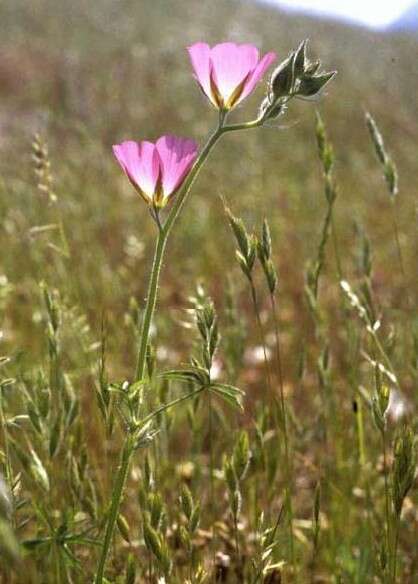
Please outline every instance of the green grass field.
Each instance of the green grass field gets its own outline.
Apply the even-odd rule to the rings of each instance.
[[[283,14],[267,6],[230,0],[208,2],[41,0],[0,3],[0,579],[1,583],[93,583],[105,535],[120,456],[129,433],[130,407],[140,395],[142,417],[154,415],[143,444],[131,458],[103,582],[122,583],[384,583],[415,584],[418,580],[418,506],[415,474],[418,368],[417,265],[418,109],[417,38],[394,36]],[[147,362],[147,375],[135,386],[135,367],[156,231],[148,210],[116,164],[111,146],[126,139],[154,140],[166,132],[195,138],[202,145],[217,123],[217,113],[204,99],[193,78],[186,47],[195,41],[253,43],[263,52],[275,50],[280,62],[307,37],[311,58],[320,58],[325,69],[339,71],[319,100],[292,100],[286,114],[266,127],[224,136],[201,172],[167,246]],[[219,381],[245,391],[242,410],[208,389],[190,397],[197,384],[163,372],[189,368],[191,357],[200,359],[206,336],[196,327],[215,309],[220,337],[212,368]],[[272,241],[271,259],[278,276],[278,286],[271,296],[258,259],[249,281],[236,260],[237,243],[223,205],[243,221],[248,232],[261,237],[263,220],[268,219]],[[230,115],[233,123],[255,118],[266,84],[262,82],[256,92]],[[318,152],[318,111],[326,131],[326,153],[332,146],[336,161],[328,176]],[[366,124],[365,112],[372,114],[384,139],[384,164],[378,158]],[[399,176],[399,194],[389,193],[391,163]],[[166,410],[167,403],[185,395],[190,398]],[[325,196],[327,179],[335,200]]]

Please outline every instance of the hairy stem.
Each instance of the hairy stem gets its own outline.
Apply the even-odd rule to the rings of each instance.
[[[135,380],[138,381],[144,377],[147,351],[149,339],[149,334],[157,299],[158,289],[158,284],[167,237],[163,230],[159,230],[149,284],[147,300],[146,301],[146,307],[143,319],[139,347],[136,369]]]
[[[101,555],[99,561],[95,580],[95,584],[102,584],[104,575],[104,571],[108,553],[110,548],[117,519],[119,514],[119,510],[123,494],[124,487],[129,470],[130,462],[134,450],[131,433],[127,435],[121,456],[120,463],[113,489],[109,514],[106,526],[106,530]]]

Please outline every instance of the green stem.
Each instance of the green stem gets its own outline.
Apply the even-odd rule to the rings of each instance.
[[[111,505],[107,522],[102,551],[99,561],[95,580],[95,584],[102,584],[104,575],[104,571],[107,557],[112,540],[115,527],[118,516],[124,488],[129,469],[131,457],[134,450],[132,438],[131,434],[128,434],[123,448],[119,467],[112,493]]]
[[[8,435],[6,419],[4,412],[3,401],[4,399],[3,388],[0,387],[0,425],[2,430],[3,438],[3,442],[5,458],[5,462],[6,480],[10,495],[12,503],[12,509],[13,507],[13,475],[10,462],[9,440]]]
[[[335,257],[336,261],[337,272],[339,281],[340,281],[344,278],[341,259],[339,251],[339,247],[337,234],[335,224],[334,216],[334,212],[332,210],[331,217],[331,233],[333,242],[334,252]]]
[[[129,470],[130,462],[133,453],[135,449],[132,434],[128,434],[123,449],[120,463],[112,494],[112,502],[106,527],[106,531],[96,577],[95,584],[102,584],[105,564],[119,512],[124,487]],[[147,423],[160,414],[168,409],[196,396],[206,388],[202,387],[161,406],[142,420],[143,424]]]
[[[389,567],[390,565],[391,554],[390,545],[390,519],[389,488],[387,472],[387,454],[386,435],[386,431],[382,430],[381,434],[382,438],[383,462],[384,467],[383,472],[384,472],[385,494],[385,511],[386,533],[386,544],[387,552],[389,559]]]
[[[225,115],[221,113],[218,126],[209,138],[177,195],[173,205],[164,224],[159,230],[157,242],[148,290],[148,294],[140,338],[140,343],[137,362],[135,379],[139,380],[143,378],[145,370],[147,348],[150,328],[156,304],[159,277],[166,243],[171,230],[185,203],[199,172],[219,138],[225,133],[239,130],[255,128],[263,123],[259,120],[255,120],[247,123],[224,126]]]
[[[285,461],[286,483],[285,493],[286,495],[286,504],[288,512],[289,522],[289,532],[290,554],[294,576],[296,576],[296,568],[294,546],[293,523],[292,487],[292,469],[290,459],[289,437],[288,434],[286,410],[284,394],[283,372],[282,365],[281,350],[276,301],[273,292],[270,297],[274,323],[276,346],[277,368],[279,381],[280,405],[283,428],[283,434],[285,450]]]
[[[137,382],[144,377],[149,334],[156,303],[158,291],[158,285],[167,236],[161,228],[158,235],[154,256],[149,285],[145,311],[142,325],[136,370],[135,379]]]
[[[400,517],[398,514],[396,517],[394,540],[393,557],[393,576],[392,578],[393,584],[396,584],[397,564],[397,555],[398,547],[399,533],[400,521]]]
[[[387,369],[393,376],[396,381],[396,385],[398,389],[401,389],[399,383],[397,376],[395,372],[392,364],[378,336],[374,330],[370,321],[369,322],[369,329],[375,344],[384,362]]]
[[[174,203],[164,224],[160,226],[154,256],[140,338],[136,368],[135,379],[140,380],[144,377],[149,334],[157,299],[159,278],[167,240],[171,230],[182,209],[197,176],[215,144],[224,133],[259,127],[264,123],[259,119],[247,123],[224,126],[226,116],[225,112],[220,112],[218,127],[209,138],[179,191],[176,196]],[[112,500],[101,555],[99,560],[95,584],[103,584],[104,570],[123,494],[123,489],[129,470],[131,457],[134,451],[132,443],[132,435],[128,434],[125,439],[119,468],[112,494]],[[152,414],[151,418],[168,408],[168,404]],[[176,399],[176,403],[183,401],[186,397]],[[146,420],[150,419],[149,415]]]
[[[251,292],[251,296],[255,315],[258,329],[258,332],[263,351],[264,364],[265,364],[267,380],[267,388],[270,395],[272,394],[272,384],[270,367],[267,352],[264,329],[261,319],[256,289],[252,277],[249,278]],[[266,405],[266,391],[263,394],[263,400],[264,408]]]
[[[362,401],[356,399],[357,407],[356,418],[357,428],[358,442],[359,460],[360,466],[363,472],[366,463],[366,453],[364,435],[364,427],[363,410]]]
[[[394,198],[391,199],[392,209],[392,216],[394,232],[395,239],[397,250],[398,258],[400,269],[404,281],[405,291],[409,288],[407,287],[408,282],[404,265],[402,250],[400,240],[398,224],[395,202]]]

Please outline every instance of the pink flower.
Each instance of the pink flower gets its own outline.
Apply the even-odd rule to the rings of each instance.
[[[217,109],[230,110],[248,96],[254,89],[257,84],[276,57],[275,52],[269,52],[260,61],[258,49],[251,44],[243,44],[239,45],[228,42],[216,45],[212,49],[205,43],[198,42],[187,48],[195,74],[196,79],[202,90]]]
[[[197,157],[198,149],[197,143],[190,139],[182,138],[170,135],[159,137],[155,144],[147,141],[136,142],[132,141],[126,141],[112,147],[114,154],[130,181],[146,202],[158,208],[164,207],[174,193],[178,190]]]

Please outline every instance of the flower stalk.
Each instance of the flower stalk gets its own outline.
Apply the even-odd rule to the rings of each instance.
[[[226,113],[220,111],[218,126],[210,136],[177,194],[176,198],[166,219],[159,227],[154,256],[149,283],[148,292],[141,331],[135,377],[136,382],[142,380],[145,373],[146,357],[149,340],[150,329],[157,301],[159,281],[167,241],[174,224],[181,212],[199,172],[206,161],[215,145],[223,134],[260,127],[263,123],[263,119],[259,118],[246,123],[225,125]],[[132,438],[132,433],[128,432],[125,439],[120,462],[111,497],[111,505],[107,521],[105,535],[94,584],[103,584],[104,570],[122,500],[124,487],[129,471],[131,460],[135,449]],[[186,398],[180,398],[176,403],[182,402]],[[186,397],[193,397],[194,393]],[[150,419],[149,415],[146,420]]]

